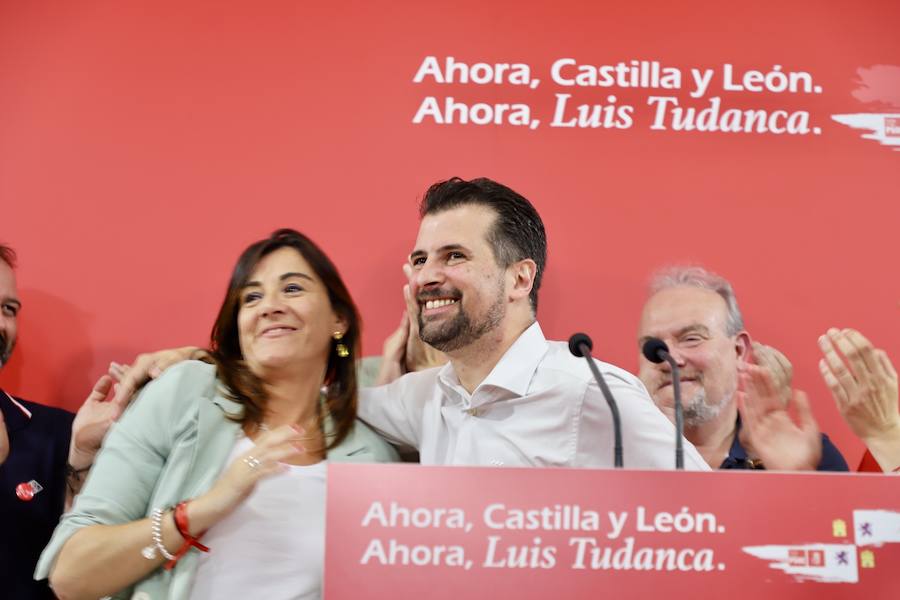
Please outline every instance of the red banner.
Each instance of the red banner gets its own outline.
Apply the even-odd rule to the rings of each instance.
[[[549,261],[541,290],[539,319],[549,339],[565,339],[577,330],[594,335],[596,356],[633,372],[638,366],[636,331],[650,273],[668,263],[699,263],[732,280],[751,336],[783,351],[793,364],[795,387],[808,391],[820,425],[853,464],[863,449],[844,424],[818,371],[817,337],[831,326],[857,328],[898,361],[900,278],[890,275],[900,211],[896,187],[900,142],[900,72],[897,0],[761,0],[749,3],[632,1],[628,2],[457,0],[453,2],[253,2],[81,0],[78,4],[31,0],[0,3],[0,241],[18,249],[22,306],[17,349],[0,373],[0,388],[35,401],[76,409],[110,361],[128,362],[139,352],[206,342],[233,264],[243,247],[280,227],[297,227],[320,244],[339,267],[363,314],[365,354],[378,354],[403,310],[401,265],[413,248],[418,225],[416,203],[430,183],[453,176],[495,178],[531,199],[543,217],[549,238]]]
[[[718,472],[713,473],[558,469],[520,469],[347,465],[329,465],[325,597],[329,600],[375,598],[409,599],[432,598],[594,598],[601,594],[624,598],[650,598],[657,594],[675,598],[719,597],[738,598],[896,598],[900,592],[900,580],[895,576],[900,558],[900,478],[875,475]]]

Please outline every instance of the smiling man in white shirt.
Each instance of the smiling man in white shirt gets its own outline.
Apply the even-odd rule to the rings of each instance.
[[[422,340],[446,354],[450,361],[446,365],[404,375],[387,385],[360,391],[360,417],[388,438],[419,449],[422,464],[441,465],[612,467],[613,463],[613,432],[610,411],[584,360],[570,355],[566,343],[547,341],[536,319],[538,293],[546,259],[546,235],[539,214],[525,198],[503,185],[485,178],[467,181],[456,178],[431,186],[420,206],[421,223],[415,246],[409,257],[410,295],[415,302],[412,312]],[[621,368],[598,362],[621,411],[625,468],[674,468],[674,426],[655,406],[638,379]],[[708,467],[693,447],[685,441],[685,467],[704,471]]]
[[[387,356],[380,379],[391,383],[359,390],[359,416],[386,438],[418,450],[422,465],[613,467],[613,433],[611,413],[585,361],[570,355],[566,343],[546,340],[536,318],[539,289],[546,260],[546,233],[539,214],[527,199],[506,186],[486,178],[468,181],[454,178],[429,187],[420,207],[421,220],[418,236],[407,267],[409,278],[407,336],[415,335],[450,358],[446,365],[404,374],[402,351]],[[616,366],[596,361],[620,407],[625,468],[674,469],[675,430],[672,424],[652,401],[641,381]],[[119,386],[116,399],[126,399],[150,376],[157,376],[165,367],[195,355],[198,349],[189,347],[139,356]],[[685,468],[695,470],[711,470],[693,446],[684,441]]]

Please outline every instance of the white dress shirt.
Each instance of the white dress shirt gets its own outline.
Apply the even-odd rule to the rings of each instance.
[[[573,357],[564,342],[548,342],[536,321],[514,343],[471,395],[461,385],[450,362],[439,368],[406,374],[388,385],[360,390],[359,417],[390,440],[417,448],[423,465],[613,467],[613,431],[610,410],[584,359]],[[615,366],[596,361],[617,403],[621,418],[625,468],[674,469],[675,433],[673,424],[656,408],[642,383],[635,376]],[[684,440],[685,469],[710,470],[695,448]]]

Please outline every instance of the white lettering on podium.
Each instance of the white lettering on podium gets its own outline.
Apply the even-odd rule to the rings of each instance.
[[[464,510],[457,508],[439,508],[429,509],[420,507],[412,509],[401,506],[396,502],[391,502],[387,512],[381,502],[377,501],[372,503],[362,521],[362,526],[367,527],[374,523],[386,527],[438,528],[442,527],[453,528],[462,528],[466,526]]]
[[[367,547],[360,561],[361,564],[368,564],[374,562],[384,565],[444,566],[465,567],[464,549],[459,546],[452,546],[438,545],[434,546],[422,545],[407,545],[399,543],[393,539],[388,540],[387,546],[379,539],[373,539]]]

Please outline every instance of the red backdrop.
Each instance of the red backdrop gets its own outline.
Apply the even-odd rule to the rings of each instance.
[[[0,378],[0,386],[37,401],[75,408],[110,360],[128,361],[136,352],[205,341],[234,260],[243,246],[285,225],[314,236],[341,268],[366,318],[365,352],[375,354],[401,314],[401,265],[416,236],[416,201],[429,183],[451,176],[489,176],[512,186],[534,201],[547,223],[551,249],[539,316],[547,335],[560,339],[579,329],[593,334],[597,356],[633,370],[637,363],[635,331],[649,272],[669,262],[699,262],[733,280],[753,337],[782,349],[795,364],[797,385],[811,393],[820,422],[853,461],[861,449],[837,414],[816,369],[816,337],[831,325],[857,327],[900,362],[896,236],[898,152],[831,117],[855,113],[900,114],[899,87],[890,66],[900,64],[897,1],[758,3],[740,5],[698,0],[687,7],[660,2],[335,2],[313,7],[301,2],[37,1],[0,3],[0,238],[20,251],[19,285],[24,302],[18,350]],[[708,107],[714,96],[727,108],[805,111],[819,132],[804,135],[653,130],[653,95],[676,97],[683,106]],[[681,90],[564,86],[551,81],[551,64],[566,57],[594,66],[654,60],[682,72]],[[412,123],[427,96],[477,103],[526,103],[541,126]],[[412,82],[426,56],[470,63],[527,63],[540,86]],[[633,125],[627,129],[550,127],[557,93],[572,93],[571,103],[633,105]],[[822,93],[722,90],[726,63],[739,75],[749,70],[806,71]],[[703,97],[691,98],[691,68],[714,69],[713,84]]]

